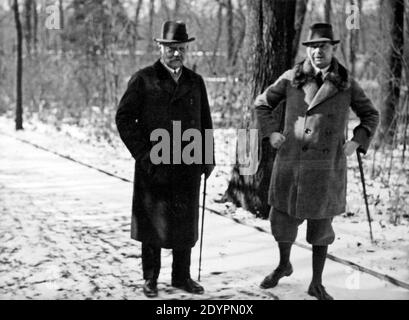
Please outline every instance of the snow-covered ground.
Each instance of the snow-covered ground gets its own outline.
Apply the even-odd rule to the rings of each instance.
[[[373,221],[372,225],[375,243],[371,243],[369,236],[369,231],[357,162],[354,156],[349,160],[348,187],[348,212],[334,219],[334,226],[337,236],[335,243],[329,248],[329,253],[400,280],[409,283],[409,222],[408,217],[409,209],[408,188],[409,165],[394,167],[395,159],[399,159],[401,150],[397,150],[394,159],[389,158],[390,152],[376,154],[374,175],[372,179],[373,151],[371,150],[368,155],[363,157],[371,212]],[[44,124],[38,121],[26,122],[24,131],[15,132],[12,119],[0,117],[0,131],[43,147],[115,174],[132,181],[134,163],[118,136],[113,136],[111,145],[89,134],[89,131],[68,125],[62,125],[59,131],[52,126]],[[229,203],[221,203],[217,202],[223,195],[228,183],[231,166],[217,166],[208,183],[208,206],[245,224],[255,226],[269,232],[269,222],[255,217],[248,212]],[[233,137],[235,129],[216,131],[216,158],[227,159],[231,154]],[[300,227],[298,242],[305,245],[305,224]],[[392,163],[392,168],[390,178],[387,173]]]

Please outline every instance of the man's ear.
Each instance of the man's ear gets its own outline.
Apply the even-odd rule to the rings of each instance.
[[[338,48],[338,46],[336,43],[333,47],[334,54],[337,50]]]
[[[162,50],[162,46],[163,46],[161,43],[157,42],[156,43],[160,51]]]

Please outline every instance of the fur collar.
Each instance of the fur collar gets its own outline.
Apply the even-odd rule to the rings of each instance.
[[[325,79],[330,81],[341,91],[347,89],[350,85],[350,79],[349,74],[345,67],[340,64],[336,58],[333,58],[332,62]],[[308,58],[295,65],[294,70],[294,77],[292,83],[293,86],[299,88],[303,87],[308,81],[313,81],[315,73],[314,68],[311,63]]]

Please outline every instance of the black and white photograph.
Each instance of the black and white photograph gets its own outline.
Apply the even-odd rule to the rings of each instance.
[[[0,300],[136,300],[148,303],[150,313],[158,318],[237,315],[251,320],[259,303],[271,305],[276,300],[409,300],[409,0],[0,0]]]

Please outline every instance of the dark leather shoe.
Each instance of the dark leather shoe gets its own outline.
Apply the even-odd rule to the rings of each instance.
[[[190,278],[184,279],[186,280],[180,281],[172,280],[172,286],[183,290],[193,294],[203,294],[204,292],[204,288],[196,282]]]
[[[334,300],[334,298],[327,293],[324,286],[321,284],[315,284],[311,283],[308,290],[308,294],[315,297],[319,300]]]
[[[270,274],[261,282],[260,287],[264,289],[273,288],[277,285],[279,280],[283,277],[285,276],[289,276],[293,273],[293,269],[291,264],[289,264],[286,268],[282,268],[278,267],[274,272]]]
[[[152,279],[147,279],[143,287],[143,291],[145,295],[149,298],[157,297],[158,296],[157,281]]]

